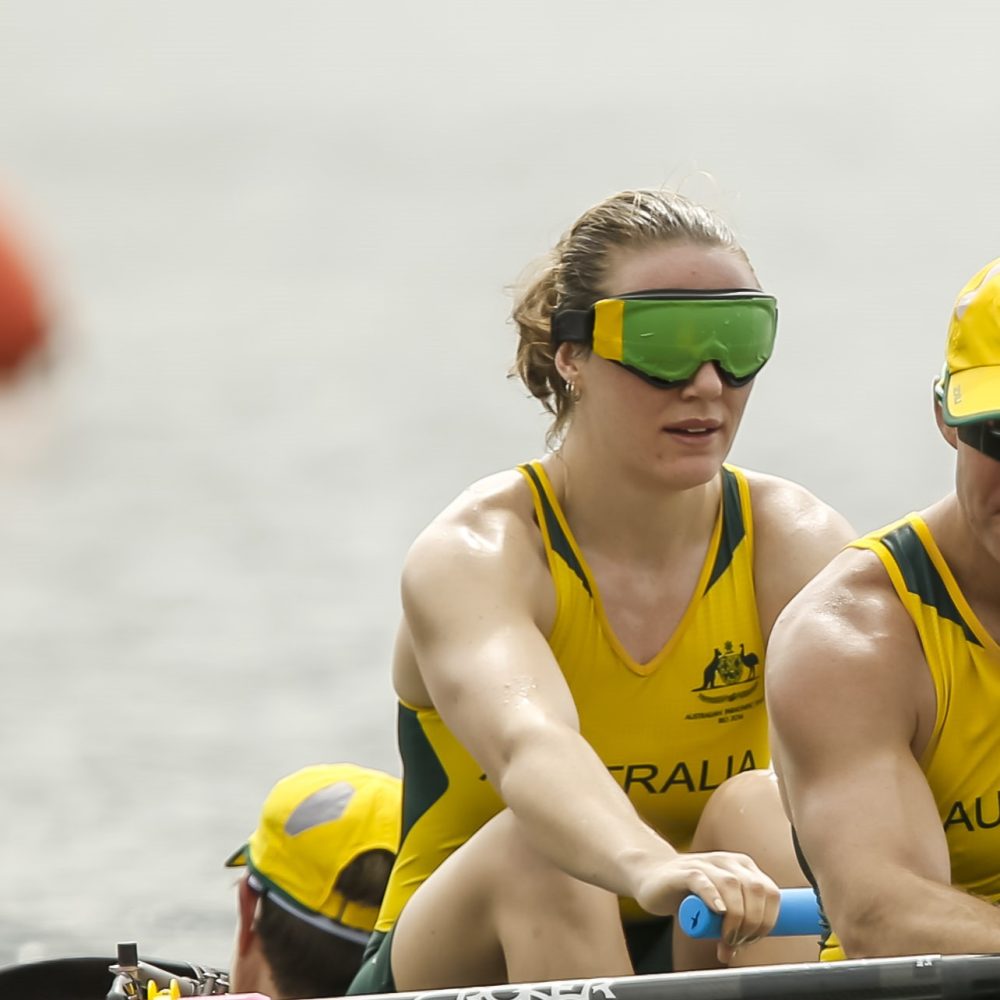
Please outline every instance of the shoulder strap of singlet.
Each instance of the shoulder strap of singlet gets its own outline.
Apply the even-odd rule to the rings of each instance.
[[[728,568],[740,543],[746,538],[749,558],[753,555],[753,529],[749,487],[745,475],[735,467],[726,465],[722,467],[721,529],[719,543],[704,592],[706,594]],[[593,594],[587,575],[570,539],[569,530],[544,470],[539,462],[535,461],[517,467],[530,485],[539,517],[539,524],[549,548],[560,557],[579,579],[588,594]]]
[[[705,587],[704,593],[708,592],[731,564],[737,548],[746,537],[749,556],[752,560],[752,521],[749,488],[745,475],[737,468],[727,465],[722,467],[722,524],[718,547],[712,569]]]
[[[901,520],[851,543],[852,547],[870,550],[880,558],[901,597],[904,591],[915,596],[924,605],[933,609],[939,617],[960,626],[967,641],[978,646],[983,645],[957,605],[941,570],[928,550],[929,534],[922,520],[915,514],[911,514]]]
[[[588,594],[592,595],[592,590],[589,580],[581,562],[570,540],[569,531],[559,507],[551,491],[551,486],[541,464],[536,461],[520,465],[518,469],[525,477],[533,493],[535,508],[539,515],[539,525],[549,549],[565,562],[578,578]]]

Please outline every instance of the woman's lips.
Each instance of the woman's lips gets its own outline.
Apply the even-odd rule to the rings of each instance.
[[[677,439],[691,443],[706,442],[712,440],[721,429],[721,425],[718,421],[690,419],[666,425],[663,430]]]

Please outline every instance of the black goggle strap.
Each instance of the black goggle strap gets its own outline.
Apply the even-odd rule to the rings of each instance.
[[[593,333],[595,321],[595,311],[592,307],[586,310],[564,310],[553,313],[551,321],[551,339],[554,344],[567,343],[574,343],[590,346],[593,342]]]

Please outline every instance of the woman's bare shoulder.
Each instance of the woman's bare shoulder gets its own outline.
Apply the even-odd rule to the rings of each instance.
[[[435,586],[437,581],[450,580],[456,572],[467,574],[513,573],[527,564],[538,564],[542,553],[538,531],[535,525],[532,495],[524,476],[515,468],[484,477],[468,486],[432,520],[411,545],[404,564],[404,586],[418,584],[421,589]]]
[[[762,625],[767,635],[777,615],[793,596],[858,534],[841,514],[800,484],[776,476],[755,472],[745,472],[750,489],[755,543],[755,577]]]
[[[845,543],[858,535],[845,517],[829,504],[800,483],[774,475],[741,468],[750,488],[755,524],[765,530],[775,527],[784,532],[799,532],[813,534],[817,531],[839,535]]]
[[[792,622],[807,627],[836,622],[839,627],[849,622],[871,632],[877,622],[884,619],[888,609],[899,604],[891,581],[880,558],[868,548],[849,546],[841,551],[818,573],[802,589],[781,615],[782,627],[788,627]]]
[[[456,642],[467,649],[486,647],[486,639],[515,624],[549,622],[554,615],[552,589],[540,535],[534,524],[532,494],[523,475],[513,469],[474,481],[438,514],[413,542],[403,565],[401,593],[404,614],[395,656],[394,681],[398,693],[411,704],[431,704],[422,674],[425,668],[441,661],[441,650]],[[438,651],[423,667],[418,666],[417,646]]]
[[[478,541],[487,545],[524,523],[530,522],[532,515],[531,496],[523,475],[517,469],[510,469],[481,478],[463,489],[427,526],[415,539],[414,548],[421,549],[442,544]]]

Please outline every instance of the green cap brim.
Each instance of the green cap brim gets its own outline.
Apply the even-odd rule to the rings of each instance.
[[[228,868],[237,867],[246,867],[248,858],[248,845],[244,844],[225,861],[224,866]]]

